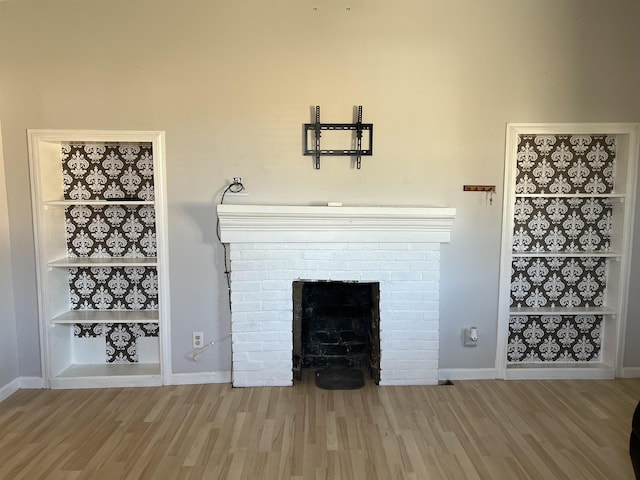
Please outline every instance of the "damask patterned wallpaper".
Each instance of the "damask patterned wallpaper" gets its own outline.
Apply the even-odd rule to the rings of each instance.
[[[610,199],[602,198],[535,198],[523,197],[517,198],[514,208],[515,231],[513,237],[513,251],[518,253],[571,252],[609,251],[610,245],[612,222],[612,204]]]
[[[578,257],[516,257],[512,264],[511,306],[522,307],[573,307],[602,306],[604,302],[607,262],[606,258]]]
[[[561,194],[579,193],[592,194],[601,194],[613,192],[616,143],[615,136],[599,135],[520,135],[518,145],[516,180],[515,194],[534,194],[538,193]]]
[[[84,338],[105,338],[105,361],[108,363],[138,363],[137,346],[137,339],[143,337],[158,337],[159,331],[158,325],[154,323],[143,324],[131,323],[124,324],[78,324],[74,325],[74,336],[79,339]]]
[[[154,200],[152,144],[148,143],[132,144],[101,144],[71,143],[62,145],[62,154],[64,193],[64,198],[71,200],[135,199],[140,200]]]
[[[574,362],[597,361],[600,355],[602,315],[521,315],[510,317],[510,335],[507,353],[509,362]]]
[[[155,267],[98,267],[86,268],[69,268],[70,300],[71,308],[75,310],[158,310],[158,279]]]
[[[592,195],[609,194],[614,191],[616,140],[614,136],[598,135],[520,135],[518,145],[515,192],[513,246],[514,255],[511,272],[511,307],[595,307],[604,305],[606,291],[608,260],[603,257],[571,256],[553,256],[553,253],[585,253],[610,251],[613,219],[612,199]],[[517,315],[510,318],[507,358],[511,362],[582,362],[599,360],[603,315]],[[583,197],[553,197],[553,195],[577,194]],[[518,256],[518,254],[538,254],[552,254],[543,256]],[[546,197],[524,196],[537,194],[552,195]]]
[[[154,199],[152,144],[62,144],[62,166],[65,200],[139,200],[150,201]],[[69,257],[124,257],[135,258],[156,256],[155,209],[150,205],[114,205],[104,206],[76,205],[65,209],[67,248]],[[156,267],[130,267],[69,268],[70,305],[72,309],[123,310],[158,310],[158,280]],[[105,339],[105,360],[109,363],[134,363],[138,361],[135,341],[140,337],[158,337],[158,324],[135,324],[78,324],[74,326],[74,336],[79,339],[100,337]]]
[[[96,206],[77,205],[72,207],[68,207],[65,212],[68,255],[72,257],[153,257],[157,255],[155,221],[155,209],[151,206],[133,206],[111,205],[102,207]]]

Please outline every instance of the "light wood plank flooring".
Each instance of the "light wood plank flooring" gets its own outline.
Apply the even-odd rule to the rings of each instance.
[[[60,479],[64,478],[125,479],[384,479],[422,480],[439,479],[634,479],[628,452],[631,415],[640,397],[640,380],[570,381],[460,381],[451,386],[415,387],[379,387],[369,383],[363,389],[352,391],[319,390],[307,376],[299,385],[280,388],[233,388],[228,384],[177,386],[146,388],[71,390],[20,390],[0,404],[0,479]]]

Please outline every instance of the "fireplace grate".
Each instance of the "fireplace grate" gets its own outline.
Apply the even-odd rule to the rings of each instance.
[[[353,390],[363,388],[365,383],[363,371],[362,369],[350,368],[330,367],[328,368],[317,370],[315,377],[317,387],[328,390]]]

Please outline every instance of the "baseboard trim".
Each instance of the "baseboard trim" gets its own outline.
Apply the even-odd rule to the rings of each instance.
[[[170,375],[170,385],[176,385],[202,384],[219,383],[231,383],[231,371],[221,371],[219,372],[193,373],[180,373]],[[20,389],[41,389],[45,388],[43,379],[40,377],[20,377],[13,380],[9,383],[0,387],[0,401],[2,401]],[[70,385],[65,388],[80,388],[74,385]],[[91,387],[94,388],[93,384]]]
[[[622,372],[621,378],[640,378],[640,367],[623,367]]]
[[[10,396],[17,391],[20,387],[20,379],[16,378],[4,386],[0,387],[0,402],[4,400]]]
[[[44,381],[42,377],[19,377],[19,389],[41,389],[45,388]]]
[[[218,372],[181,373],[175,373],[170,376],[170,384],[175,385],[208,384],[215,383],[231,383],[231,371],[220,371]]]
[[[574,369],[568,371],[564,369],[552,370],[554,369],[509,369],[506,379],[518,379],[523,380],[532,379],[561,379],[565,378],[600,379],[606,379],[613,378],[612,372],[599,369],[595,371],[587,369],[582,370]],[[231,383],[231,371],[220,371],[219,372],[177,373],[170,376],[170,385],[208,384],[215,383]],[[452,368],[454,369],[438,369],[438,379],[442,381],[451,380],[485,380],[498,378],[496,368],[476,369]],[[45,388],[42,377],[18,377],[0,388],[0,402],[4,400],[20,389],[41,389]],[[624,367],[621,378],[640,378],[640,367]]]
[[[496,368],[481,368],[475,369],[457,368],[451,369],[438,369],[438,379],[442,381],[451,380],[479,380],[496,379]]]
[[[4,400],[20,389],[40,389],[44,388],[43,381],[42,377],[18,377],[0,388],[0,402]]]
[[[598,379],[611,379],[615,378],[615,370],[608,368],[509,368],[506,373],[506,380],[560,380],[577,379],[581,380]]]

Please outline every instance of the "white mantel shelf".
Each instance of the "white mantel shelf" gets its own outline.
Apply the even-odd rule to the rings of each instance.
[[[368,207],[299,206],[265,205],[243,205],[222,204],[217,207],[222,243],[253,242],[279,243],[320,242],[449,242],[451,230],[456,212],[456,208],[436,207]]]

